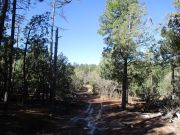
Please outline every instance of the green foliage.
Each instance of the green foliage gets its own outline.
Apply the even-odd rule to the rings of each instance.
[[[72,78],[74,75],[74,68],[68,61],[67,57],[65,57],[62,53],[58,56],[57,63],[57,89],[56,87],[57,95],[60,97],[66,97],[66,95],[73,92],[74,90],[73,82]]]
[[[100,21],[100,25],[99,34],[100,34],[105,37],[104,40],[107,45],[103,52],[103,60],[102,69],[102,73],[105,78],[112,79],[118,82],[119,84],[122,83],[122,108],[126,108],[127,99],[128,79],[128,67],[132,62],[136,60],[138,52],[138,45],[137,40],[141,35],[142,37],[142,29],[139,28],[143,25],[141,25],[141,18],[144,14],[145,13],[143,5],[141,4],[136,0],[108,0],[106,3],[106,8],[103,15],[101,16]],[[108,68],[108,70],[105,69]]]
[[[123,86],[125,77],[127,76],[129,89],[129,94],[132,96],[138,96],[145,100],[150,106],[157,103],[161,99],[167,95],[171,95],[174,85],[177,92],[179,87],[179,68],[180,58],[179,60],[180,50],[179,46],[180,42],[179,11],[179,1],[174,1],[175,6],[177,12],[170,15],[169,21],[168,25],[163,27],[161,31],[162,39],[158,42],[151,32],[153,30],[145,30],[142,27],[142,17],[145,12],[144,7],[138,1],[134,0],[127,1],[115,0],[108,0],[106,4],[106,8],[104,13],[100,19],[100,25],[99,34],[105,37],[104,40],[107,45],[104,49],[103,53],[103,57],[100,64],[100,76],[106,79],[114,80]],[[126,61],[127,63],[127,73],[125,69]],[[149,29],[153,29],[152,27]]]
[[[91,65],[85,64],[77,65],[79,64],[74,64],[75,69],[75,73],[77,77],[78,77],[80,82],[84,84],[91,83],[91,79],[92,81],[94,79],[96,75],[95,74],[97,66],[93,64]]]
[[[146,55],[149,57],[146,57],[140,61],[137,61],[133,63],[129,66],[130,86],[129,88],[130,94],[142,97],[143,99],[148,100],[151,98],[149,97],[158,96],[160,95],[163,96],[169,93],[169,89],[168,89],[171,85],[170,83],[169,76],[166,75],[170,73],[170,68],[168,67],[162,67],[160,63],[158,64],[154,58],[155,57],[153,53],[148,52]],[[151,58],[150,56],[151,54]]]
[[[119,85],[115,82],[111,80],[106,80],[100,77],[100,71],[101,73],[100,66],[98,65],[91,65],[83,64],[79,65],[75,64],[75,75],[73,81],[77,85],[75,85],[78,89],[76,90],[80,90],[83,87],[87,87],[89,91],[90,91],[95,94],[97,94],[109,96],[114,96],[119,97]]]
[[[179,82],[180,78],[178,74],[179,70],[180,62],[180,27],[180,18],[179,5],[179,1],[175,1],[175,5],[177,9],[177,12],[174,13],[169,16],[170,17],[169,20],[168,25],[163,27],[161,31],[161,34],[163,38],[160,42],[161,48],[160,47],[161,54],[163,58],[163,60],[170,64],[171,66],[172,78],[171,80],[173,92],[178,91],[179,87],[180,87]]]
[[[102,71],[104,73],[102,73],[105,78],[113,79],[119,82],[123,81],[122,80],[123,74],[122,70],[124,65],[124,60],[127,59],[128,63],[129,63],[135,59],[136,52],[137,46],[134,39],[138,37],[138,35],[139,37],[141,32],[139,28],[141,23],[141,17],[144,13],[144,10],[141,4],[138,3],[137,0],[122,0],[112,0],[114,1],[109,0],[106,5],[106,9],[103,16],[101,16],[100,20],[101,26],[100,24],[99,34],[103,35],[105,37],[104,40],[107,45],[107,46],[104,50],[103,54],[103,59],[101,63]]]
[[[163,58],[171,60],[173,60],[173,57],[179,55],[180,53],[180,45],[179,47],[180,41],[180,24],[179,17],[180,19],[180,14],[177,14],[170,17],[172,18],[169,20],[168,27],[163,27],[161,33],[164,38],[165,39],[160,42],[161,44],[161,53],[163,57]]]
[[[50,63],[50,55],[48,49],[49,39],[48,41],[49,27],[49,13],[45,13],[45,14],[33,16],[30,21],[25,27],[23,31],[23,38],[20,42],[25,49],[19,48],[20,47],[14,48],[15,53],[13,59],[13,78],[12,76],[13,90],[11,93],[13,95],[24,95],[24,78],[26,82],[26,89],[29,95],[26,100],[36,100],[49,101],[50,97],[50,84],[51,80],[49,79],[51,74]],[[73,92],[74,88],[73,86],[72,77],[74,74],[74,67],[69,63],[67,58],[63,54],[59,54],[57,61],[57,85],[54,89],[58,92],[56,94],[56,98],[64,99],[68,94]],[[6,75],[2,72],[5,72],[5,61],[9,61],[8,60],[7,54],[8,48],[6,47],[9,42],[8,36],[5,41],[3,46],[0,46],[0,88],[3,88],[5,83],[4,79]],[[4,89],[0,89],[1,95],[3,90]],[[25,74],[25,79],[24,77]]]
[[[179,12],[180,8],[180,1],[178,0],[174,0],[174,5],[177,9]]]

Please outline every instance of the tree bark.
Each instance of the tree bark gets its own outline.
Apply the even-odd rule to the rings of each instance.
[[[56,97],[55,96],[56,86],[57,78],[56,80],[57,68],[57,58],[58,44],[58,27],[56,30],[55,46],[54,49],[54,59],[53,72],[53,88],[52,95],[53,97],[52,98]]]
[[[128,89],[127,84],[127,74],[128,76],[127,71],[127,58],[124,58],[124,62],[123,73],[122,88],[122,109],[126,109],[127,97],[128,99],[127,94],[127,87]]]
[[[29,39],[30,34],[31,30],[31,28],[28,33],[26,41],[25,46],[23,57],[23,97],[24,103],[26,101],[28,94],[28,92],[27,79],[26,76],[27,76],[26,73],[27,75],[26,66],[26,60],[27,50]]]
[[[52,7],[52,15],[51,20],[52,18],[52,22],[51,26],[52,24],[51,29],[51,34],[50,39],[51,37],[50,51],[50,60],[52,60],[53,54],[53,40],[54,30],[54,26],[55,14],[56,4],[56,0],[53,0]]]
[[[15,54],[14,58],[15,56],[13,66],[12,76],[12,79],[13,89],[15,89],[15,75],[16,65],[17,53],[15,50]],[[20,29],[19,31],[19,27],[18,25],[17,31],[16,44],[17,45],[16,47],[18,50],[19,46],[19,35]]]
[[[14,48],[13,47],[14,43],[15,29],[15,23],[16,19],[15,21],[16,17],[16,5],[17,1],[15,0],[13,0],[13,5],[12,16],[11,33],[10,47],[9,52],[10,50],[9,55],[9,79],[8,77],[9,84],[8,82],[9,86],[8,87],[9,91],[12,91],[13,88],[12,83],[12,70],[13,60]]]
[[[175,78],[174,65],[175,64],[171,63],[171,68],[172,74],[171,79],[171,83],[173,91],[173,93],[177,92],[175,90]]]
[[[0,44],[1,46],[2,38],[3,38],[4,26],[6,15],[8,7],[9,2],[7,1],[9,0],[3,0],[2,9],[0,15]]]
[[[50,41],[51,39],[50,48],[50,101],[54,100],[53,99],[54,88],[53,87],[53,63],[52,59],[53,55],[53,37],[54,33],[53,35],[54,31],[54,26],[55,14],[56,4],[56,0],[53,0],[52,7],[52,19],[51,17],[52,21],[51,32]]]
[[[5,68],[4,73],[4,87],[3,94],[4,98],[3,96],[4,107],[4,111],[6,111],[8,107],[8,54],[7,56],[8,48],[8,41],[6,41],[4,48],[5,48],[5,52],[3,53],[5,53],[4,60],[5,61],[4,66],[4,70]]]

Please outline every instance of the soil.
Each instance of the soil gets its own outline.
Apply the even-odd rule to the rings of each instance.
[[[92,94],[86,91],[81,91],[76,94],[82,101],[75,104],[71,104],[59,103],[53,107],[49,107],[40,105],[35,107],[30,106],[28,107],[22,107],[15,105],[10,107],[9,111],[7,112],[0,111],[0,135],[180,135],[180,120],[177,120],[171,123],[169,121],[163,120],[159,113],[143,113],[143,103],[137,103],[131,99],[130,102],[125,111],[120,108],[120,99],[112,99]]]

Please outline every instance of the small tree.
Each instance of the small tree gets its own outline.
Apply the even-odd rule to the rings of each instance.
[[[39,15],[33,16],[31,20],[25,28],[24,31],[25,41],[26,39],[25,44],[23,59],[23,90],[25,100],[28,94],[28,91],[27,76],[28,78],[27,73],[27,60],[26,62],[27,57],[28,45],[33,45],[31,44],[35,41],[39,41],[35,39],[42,39],[46,36],[48,35],[48,28],[49,24],[48,22],[49,18],[49,14],[48,12],[42,15]]]

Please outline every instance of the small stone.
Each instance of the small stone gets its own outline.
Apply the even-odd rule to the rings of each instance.
[[[179,118],[180,120],[180,113],[177,112],[176,114],[177,118]]]
[[[173,120],[171,119],[169,119],[169,123],[173,123]]]

